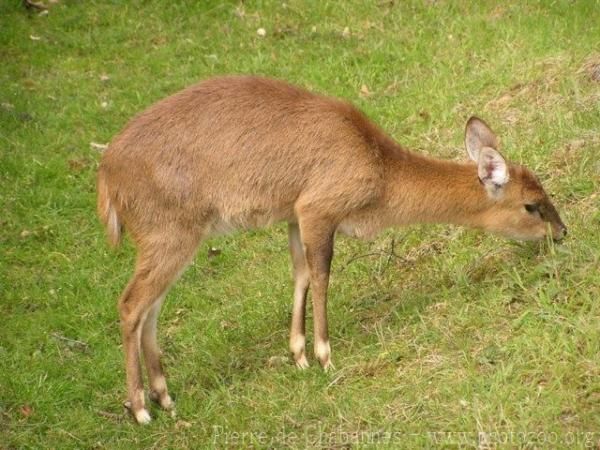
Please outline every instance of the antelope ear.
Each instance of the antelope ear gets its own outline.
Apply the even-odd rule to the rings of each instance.
[[[509,181],[509,175],[508,166],[503,156],[496,150],[490,147],[484,147],[479,151],[478,170],[478,174],[479,178],[489,194],[493,196],[497,195],[500,191]]]
[[[484,121],[474,116],[467,121],[465,132],[465,146],[468,154],[471,159],[476,162],[479,162],[479,157],[481,150],[486,147],[498,150],[498,144],[497,137]]]

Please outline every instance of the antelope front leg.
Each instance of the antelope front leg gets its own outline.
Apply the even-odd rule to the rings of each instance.
[[[306,346],[305,325],[306,300],[310,282],[310,278],[308,268],[304,254],[298,224],[289,223],[288,227],[289,237],[289,246],[292,259],[294,283],[294,298],[290,336],[290,349],[292,353],[297,367],[301,369],[309,368],[309,364],[307,360],[305,350]]]
[[[331,262],[333,255],[333,248],[335,227],[328,220],[301,220],[300,225],[301,237],[309,273],[312,292],[314,328],[314,354],[326,371],[333,367],[331,360],[331,353],[328,333],[327,312],[327,293]]]

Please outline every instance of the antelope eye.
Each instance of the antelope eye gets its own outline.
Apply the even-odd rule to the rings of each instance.
[[[535,203],[530,203],[532,204],[525,204],[524,206],[527,212],[532,214],[538,211],[539,207],[539,205]]]

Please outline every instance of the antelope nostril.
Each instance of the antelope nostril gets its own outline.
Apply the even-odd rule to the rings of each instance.
[[[556,234],[554,238],[554,240],[558,242],[559,241],[563,239],[567,234],[567,229],[564,225],[560,225]]]

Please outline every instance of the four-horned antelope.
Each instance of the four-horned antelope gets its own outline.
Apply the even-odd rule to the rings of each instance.
[[[507,162],[498,151],[497,138],[482,120],[472,117],[466,124],[465,146],[471,161],[463,163],[428,158],[403,149],[352,105],[303,90],[280,81],[258,77],[234,76],[211,79],[190,87],[151,106],[128,123],[103,155],[98,174],[98,210],[112,244],[118,244],[124,226],[139,251],[134,273],[118,302],[125,354],[128,400],[131,412],[140,424],[151,420],[145,405],[140,360],[142,350],[152,396],[164,409],[173,409],[160,361],[155,329],[161,305],[170,287],[192,259],[201,240],[212,235],[287,221],[295,285],[290,340],[290,348],[298,367],[308,367],[305,349],[305,311],[307,292],[311,286],[314,317],[314,354],[325,369],[331,366],[326,307],[330,267],[335,231],[365,238],[387,227],[417,223],[450,223],[482,229],[519,239],[561,238],[567,230],[535,175],[525,167]]]

